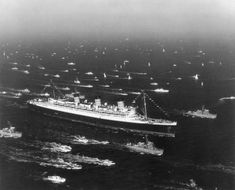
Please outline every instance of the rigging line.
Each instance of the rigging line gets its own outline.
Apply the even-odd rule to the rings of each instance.
[[[144,115],[144,110],[140,108],[140,110]]]
[[[53,90],[56,90],[59,94],[60,96],[64,97],[64,94],[56,87],[58,86],[55,86],[53,82],[52,83],[52,79],[50,82]]]
[[[146,93],[146,95],[151,102],[153,103],[156,108],[161,109],[159,110],[167,116],[169,116],[169,114],[162,108],[156,104],[154,100],[152,100]]]
[[[41,92],[42,93],[44,93],[45,89],[46,91],[47,86],[45,86]]]
[[[150,100],[154,105],[154,106],[160,110],[161,112],[167,116],[169,116],[169,114],[159,106],[155,104],[156,103],[152,100]]]
[[[133,101],[136,101],[142,94],[142,93],[138,95]]]

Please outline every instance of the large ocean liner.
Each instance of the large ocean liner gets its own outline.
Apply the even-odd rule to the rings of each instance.
[[[30,110],[36,111],[46,115],[81,123],[86,124],[91,126],[100,127],[118,130],[122,130],[145,134],[150,134],[159,136],[174,137],[175,135],[175,128],[178,122],[165,119],[156,119],[148,117],[146,99],[150,97],[143,91],[137,98],[143,99],[143,115],[137,112],[137,106],[126,106],[123,101],[118,101],[116,105],[101,104],[101,98],[97,98],[94,102],[88,102],[83,98],[85,97],[78,94],[80,93],[75,93],[68,97],[64,96],[58,88],[52,82],[47,86],[53,88],[53,97],[32,99],[27,102],[29,106]],[[59,94],[57,97],[54,92],[58,92]],[[156,105],[156,106],[163,111],[160,107]]]

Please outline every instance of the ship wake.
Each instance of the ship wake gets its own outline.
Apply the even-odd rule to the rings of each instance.
[[[77,152],[73,154],[69,152],[73,149],[67,145],[63,145],[59,143],[51,142],[34,141],[28,142],[18,141],[7,143],[5,140],[0,146],[0,154],[6,157],[10,160],[13,160],[19,162],[30,163],[34,163],[44,167],[51,167],[68,170],[79,170],[83,167],[81,164],[105,166],[111,166],[116,164],[112,161],[107,159],[102,159],[91,157],[86,156],[81,154]],[[12,146],[8,144],[13,143]]]

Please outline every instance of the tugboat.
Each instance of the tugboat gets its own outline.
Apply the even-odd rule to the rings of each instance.
[[[22,137],[22,133],[20,132],[15,131],[15,126],[14,128],[8,120],[8,124],[9,126],[8,128],[4,128],[0,130],[0,138],[20,138]]]
[[[145,143],[143,142],[139,142],[136,144],[128,143],[125,145],[124,146],[129,149],[135,152],[138,152],[142,154],[149,154],[159,156],[163,155],[164,150],[162,149],[156,148],[153,143],[153,142],[148,141],[148,139],[146,135],[145,138],[146,142]]]
[[[205,108],[203,105],[201,110],[192,111],[188,111],[183,113],[184,116],[190,116],[194,118],[195,117],[210,119],[216,119],[217,115],[218,114],[214,114],[210,113],[208,109],[205,109]]]
[[[143,91],[137,96],[135,100],[140,99],[143,103],[144,111],[144,116],[137,112],[137,107],[131,106],[126,106],[123,101],[118,101],[117,106],[115,105],[102,104],[101,99],[97,98],[94,102],[89,102],[82,96],[78,93],[74,93],[72,98],[66,98],[58,88],[51,82],[50,86],[53,91],[53,97],[47,98],[39,98],[30,100],[27,102],[30,109],[34,111],[39,112],[46,115],[59,118],[81,123],[92,126],[112,129],[117,130],[121,130],[128,131],[145,134],[150,134],[159,136],[174,137],[175,135],[175,127],[178,122],[160,118],[159,119],[149,118],[147,113],[147,109],[146,98],[148,98],[150,103],[151,102],[155,104],[153,105],[168,117],[167,113],[159,106]],[[55,92],[59,92],[57,97]]]
[[[67,180],[66,179],[59,176],[49,176],[45,178],[42,178],[47,181],[51,181],[52,183],[61,184],[59,183],[63,183]]]

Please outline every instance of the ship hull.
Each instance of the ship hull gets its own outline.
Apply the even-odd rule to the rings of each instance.
[[[164,150],[162,149],[158,149],[152,150],[147,148],[143,148],[127,145],[125,147],[132,151],[141,153],[146,154],[156,155],[159,156],[163,155]]]
[[[37,106],[32,104],[28,104],[30,110],[48,116],[62,119],[74,122],[76,122],[84,124],[91,126],[105,128],[111,129],[118,130],[128,131],[137,133],[148,134],[165,137],[175,137],[175,126],[154,125],[145,124],[131,123],[122,122],[109,120],[94,118],[84,116],[76,114],[68,113],[56,110],[49,109],[42,107]]]

